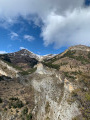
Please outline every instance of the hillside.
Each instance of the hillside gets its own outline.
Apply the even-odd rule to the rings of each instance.
[[[79,104],[79,108],[83,116],[82,120],[83,119],[88,120],[90,119],[90,113],[89,115],[90,111],[90,47],[83,46],[81,45],[77,45],[79,46],[74,46],[69,48],[69,49],[62,53],[58,55],[57,55],[51,59],[47,61],[44,61],[44,64],[49,67],[52,68],[54,68],[63,73],[64,76],[67,82],[67,86],[69,84],[73,84],[73,88],[70,86],[73,91],[71,93],[70,97],[68,101],[71,103],[74,101],[77,101]],[[77,117],[76,117],[75,120],[82,119]]]
[[[3,61],[8,63],[12,65],[18,67],[16,68],[20,68],[24,70],[28,70],[28,69],[33,67],[33,66],[37,64],[39,58],[38,57],[38,56],[29,51],[25,49],[23,49],[19,51],[14,53],[4,54],[0,55],[0,59],[3,60]]]
[[[0,120],[89,120],[90,118],[90,47],[79,45],[71,47],[64,52],[60,54],[54,55],[38,56],[29,51],[24,49],[20,51],[13,53],[6,54],[0,55],[0,87]]]

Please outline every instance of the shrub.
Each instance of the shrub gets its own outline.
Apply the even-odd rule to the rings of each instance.
[[[30,70],[20,72],[21,75],[27,75],[35,72],[36,70],[36,68],[33,68],[29,69]]]
[[[90,93],[86,93],[86,95],[85,96],[87,101],[90,101]]]
[[[28,108],[26,106],[23,110],[23,115],[27,114],[28,112]]]
[[[7,108],[4,108],[4,111],[7,111]]]
[[[61,58],[68,57],[73,58],[75,56],[73,56],[76,52],[77,51],[72,51],[70,50],[66,52]]]
[[[2,98],[0,98],[0,103],[2,103]]]
[[[88,54],[88,58],[90,59],[90,51]]]
[[[22,108],[24,106],[23,102],[18,99],[19,98],[13,98],[13,97],[8,100],[12,100],[11,101],[9,104],[9,108],[13,107],[14,108]]]
[[[78,96],[77,93],[77,89],[76,91],[72,91],[71,95],[73,96],[71,97],[77,97]]]
[[[76,77],[69,75],[69,72],[64,72],[65,77],[72,79],[76,79]]]
[[[10,100],[14,100],[15,101],[20,99],[13,97],[8,99]]]
[[[60,66],[60,65],[50,63],[52,62],[46,63],[44,62],[42,63],[48,67],[53,68],[59,70]]]
[[[32,116],[33,118],[32,113],[29,113],[26,117],[26,120],[32,120]]]
[[[21,102],[23,101],[17,101],[16,104],[17,109],[18,108],[21,108],[25,105]]]
[[[79,71],[74,71],[76,72],[71,72],[71,74],[76,75],[78,75],[79,73],[79,75],[83,72]]]
[[[81,61],[82,64],[90,63],[90,61],[84,57],[80,55],[79,56],[75,56],[73,55],[77,52],[76,51],[72,51],[71,50],[67,51],[63,56],[60,57],[62,58],[67,57],[75,59],[79,61]],[[88,58],[90,58],[90,52],[88,55]]]
[[[19,73],[22,75],[28,75],[29,74],[28,71],[23,71]]]
[[[0,81],[4,80],[3,76],[0,76]]]

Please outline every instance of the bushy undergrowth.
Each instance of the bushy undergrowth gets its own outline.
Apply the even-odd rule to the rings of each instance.
[[[27,113],[26,120],[32,120],[32,116],[33,118],[32,113],[29,113],[28,115]]]
[[[73,55],[77,52],[76,51],[72,51],[70,50],[66,52],[61,58],[67,57],[75,59],[79,61],[81,61],[82,64],[85,64],[90,63],[90,60],[86,59],[85,57],[81,55],[77,56]],[[89,53],[88,56],[89,57],[90,57]]]
[[[90,51],[88,54],[88,58],[90,59]]]
[[[76,79],[76,77],[72,75],[68,72],[64,72],[64,76],[70,79]]]
[[[72,98],[74,101],[78,101],[79,103],[79,108],[83,116],[83,119],[88,120],[90,120],[90,76],[86,76],[82,74],[81,74],[78,81],[76,82],[78,82],[77,85],[78,86],[80,87],[76,89],[71,93]],[[78,120],[78,118],[76,119],[75,117],[75,120]]]
[[[6,63],[10,66],[18,70],[22,71],[22,68],[13,64],[10,62],[2,59],[2,61]]]
[[[37,68],[33,68],[29,69],[30,70],[20,72],[21,75],[27,75],[35,72]]]
[[[10,100],[9,107],[9,108],[13,107],[14,108],[22,108],[24,105],[22,101],[17,98],[13,97],[8,100]]]
[[[48,67],[53,68],[59,70],[60,66],[61,65],[53,64],[52,63],[52,62],[47,63],[43,62],[44,65]]]
[[[28,112],[28,108],[26,106],[23,110],[21,115],[22,119],[23,120],[32,120],[33,116],[31,112],[29,114]]]
[[[0,98],[0,103],[2,103],[2,98]]]
[[[26,107],[24,108],[22,113],[24,114],[22,115],[26,115],[28,112],[28,108]]]

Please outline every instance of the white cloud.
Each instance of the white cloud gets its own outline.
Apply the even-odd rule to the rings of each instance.
[[[8,52],[5,51],[0,51],[0,54],[4,54]]]
[[[30,42],[34,40],[35,38],[33,36],[29,35],[24,35],[24,39],[25,39]]]
[[[11,39],[16,39],[19,35],[17,33],[13,32],[10,33]]]
[[[45,47],[46,46],[47,46],[54,43],[55,47],[55,48],[59,48],[63,46],[67,46],[79,44],[88,45],[90,45],[90,37],[89,32],[90,34],[90,27],[89,29],[90,23],[90,9],[88,8],[84,8],[84,1],[86,0],[18,0],[7,0],[9,1],[4,0],[0,0],[0,19],[1,23],[4,22],[4,25],[8,25],[5,23],[13,24],[16,20],[19,15],[23,17],[29,21],[32,20],[32,15],[34,21],[36,25],[40,24],[40,20],[42,21],[43,25],[41,29],[42,29],[42,31],[41,35],[43,39]],[[29,35],[25,35],[24,38],[25,39],[29,40],[27,41],[31,41],[35,38],[34,37]],[[13,34],[12,37],[18,37],[17,35]]]
[[[90,26],[89,28],[90,22],[90,9],[82,9],[84,10],[80,9],[82,10],[75,10],[71,13],[72,12],[68,12],[66,15],[62,16],[64,15],[58,15],[54,13],[52,13],[48,16],[44,26],[42,30],[42,32],[41,36],[43,37],[45,46],[49,46],[47,45],[54,43],[55,47],[55,48],[59,48],[63,46],[69,46],[78,44],[89,45],[90,45]]]
[[[0,0],[0,14],[3,19],[8,18],[7,20],[9,20],[7,21],[11,20],[12,17],[15,18],[15,16],[20,16],[18,15],[26,16],[30,14],[37,14],[42,18],[43,16],[47,16],[52,10],[56,10],[58,12],[62,12],[67,10],[68,9],[73,9],[77,7],[81,7],[83,4],[84,0],[77,0],[79,1],[73,0],[18,0],[20,1],[16,0],[12,0],[14,1],[10,0],[6,1],[7,0]]]
[[[22,50],[23,49],[27,49],[25,47],[21,47],[18,49]]]

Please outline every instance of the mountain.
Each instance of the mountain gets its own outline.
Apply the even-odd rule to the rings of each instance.
[[[33,67],[33,66],[37,64],[39,57],[33,53],[25,49],[23,49],[17,52],[6,54],[4,54],[0,55],[0,59],[3,60],[5,61],[3,62],[6,62],[12,65],[14,65],[14,66],[24,70],[28,70],[28,69]]]
[[[78,46],[73,46],[68,49],[62,53],[61,54],[53,55],[39,56],[29,51],[24,49],[14,53],[12,53],[0,55],[0,88],[0,120],[13,120],[11,119],[18,120],[89,120],[90,118],[90,47],[85,46],[81,45],[76,45]]]
[[[62,53],[55,56],[51,59],[47,60],[49,61],[44,61],[44,62],[47,66],[56,67],[58,69],[60,70],[58,71],[69,72],[74,72],[78,71],[76,72],[80,71],[85,72],[89,74],[88,72],[90,72],[90,47],[88,47],[81,45],[77,45],[79,46],[74,46],[69,48],[69,49]]]

